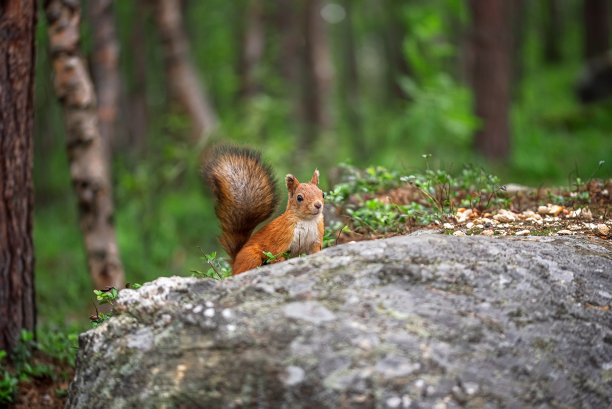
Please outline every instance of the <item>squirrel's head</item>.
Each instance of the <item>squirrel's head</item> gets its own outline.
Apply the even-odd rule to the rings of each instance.
[[[322,213],[324,201],[324,194],[318,186],[319,180],[319,171],[315,170],[309,183],[300,183],[296,177],[290,174],[286,175],[285,179],[288,192],[288,199],[287,210],[292,209],[302,217],[315,217]]]

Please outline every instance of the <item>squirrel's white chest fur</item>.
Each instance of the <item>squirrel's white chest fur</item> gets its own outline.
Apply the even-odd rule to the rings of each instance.
[[[290,253],[293,258],[302,254],[309,254],[315,243],[319,241],[318,224],[322,216],[321,213],[319,216],[314,218],[311,220],[299,221],[295,227],[293,239],[290,246]]]

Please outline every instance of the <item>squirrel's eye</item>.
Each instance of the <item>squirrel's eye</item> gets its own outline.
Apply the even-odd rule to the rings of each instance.
[[[324,191],[322,194],[323,198],[327,197],[326,196],[326,194]]]
[[[298,201],[301,202],[303,201],[303,197],[302,195],[298,195],[297,198]]]

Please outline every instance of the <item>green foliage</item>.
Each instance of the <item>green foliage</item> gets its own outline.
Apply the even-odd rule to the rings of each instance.
[[[323,241],[328,245],[334,242],[340,231],[349,232],[352,228],[359,232],[382,234],[405,232],[410,226],[425,226],[451,217],[458,207],[478,208],[481,212],[495,206],[508,206],[510,200],[504,193],[505,187],[500,185],[500,179],[481,168],[470,165],[465,166],[456,175],[441,169],[431,170],[428,165],[431,155],[422,155],[426,162],[427,168],[424,172],[403,176],[399,172],[391,171],[381,167],[369,168],[363,172],[351,166],[343,165],[342,170],[346,182],[338,184],[327,196],[326,200],[343,209],[350,219],[350,227],[336,224],[327,229]],[[390,190],[407,186],[413,186],[421,197],[406,204],[395,204],[374,195],[382,193],[388,194]]]
[[[232,273],[231,267],[227,261],[216,257],[216,252],[213,252],[209,254],[202,253],[205,255],[201,259],[207,262],[210,267],[206,272],[204,272],[197,270],[192,270],[192,276],[199,278],[211,278],[221,280],[225,278],[230,277]]]
[[[116,288],[112,287],[110,289],[106,290],[93,290],[93,291],[96,296],[96,298],[101,305],[104,304],[110,303],[112,306],[118,295],[118,291]]]
[[[60,376],[65,381],[68,374],[58,369],[57,365],[67,364],[74,367],[78,335],[73,328],[60,329],[43,326],[38,329],[38,340],[34,340],[34,334],[24,329],[21,330],[19,342],[10,356],[4,350],[0,350],[0,406],[12,403],[17,392],[19,382],[29,382],[34,378],[49,377],[56,382]],[[39,355],[45,356],[44,364],[40,360]]]
[[[264,265],[266,264],[270,264],[276,261],[289,259],[290,257],[290,253],[288,252],[284,252],[276,254],[274,254],[270,252],[263,251],[263,253],[267,258],[268,259],[264,261]]]
[[[336,221],[331,223],[325,228],[323,240],[323,248],[326,248],[336,244],[337,238],[341,232],[350,233],[349,227],[345,224]]]
[[[100,305],[106,304],[110,304],[114,308],[114,303],[118,295],[118,291],[115,287],[111,287],[106,289],[100,290],[93,290],[97,300]],[[96,307],[96,314],[91,316],[89,318],[93,328],[98,326],[110,318],[114,315],[114,310],[107,313],[99,312]]]
[[[337,184],[332,190],[326,194],[325,200],[337,204],[344,202],[353,194],[374,193],[387,190],[399,186],[400,181],[398,172],[388,170],[382,166],[369,167],[363,172],[353,166],[346,164],[340,164],[339,169],[342,173],[342,178],[347,181]]]
[[[17,391],[17,386],[19,381],[18,377],[13,376],[11,373],[3,368],[2,371],[2,378],[0,378],[0,404],[5,404],[13,402],[14,396]],[[5,351],[0,351],[1,352]]]
[[[432,213],[425,207],[418,203],[414,203],[407,205],[397,205],[381,202],[377,197],[364,202],[356,209],[347,208],[346,210],[351,219],[351,221],[356,228],[370,232],[383,233],[400,233],[404,231],[405,226],[409,219],[415,220],[419,224],[426,225],[434,220]]]
[[[612,104],[579,105],[573,95],[574,81],[582,63],[582,21],[565,18],[561,41],[563,61],[554,65],[542,62],[542,27],[549,13],[542,2],[526,2],[521,23],[523,48],[517,51],[511,115],[512,153],[505,163],[488,163],[473,152],[473,134],[481,125],[473,112],[473,96],[466,78],[464,46],[470,31],[468,5],[464,0],[421,0],[410,2],[351,2],[346,20],[328,27],[335,74],[329,90],[334,97],[326,109],[331,119],[330,127],[318,135],[308,135],[303,113],[296,106],[308,84],[288,82],[280,72],[285,58],[276,2],[265,2],[265,22],[265,51],[253,74],[259,91],[252,99],[240,96],[240,53],[247,3],[214,0],[186,3],[184,26],[191,43],[191,56],[218,113],[221,126],[213,138],[259,146],[279,177],[289,172],[299,175],[320,168],[323,186],[326,177],[339,161],[351,161],[357,168],[346,168],[345,182],[334,187],[325,201],[348,207],[362,223],[360,229],[382,228],[395,233],[403,223],[427,224],[428,220],[441,220],[458,206],[484,208],[509,201],[497,180],[481,169],[489,169],[506,181],[535,186],[574,184],[578,200],[586,197],[583,188],[593,172],[604,179],[612,176],[610,161],[597,165],[612,153]],[[189,119],[169,101],[161,43],[148,10],[129,2],[116,2],[120,73],[125,97],[121,105],[112,166],[116,226],[121,258],[129,281],[147,282],[161,275],[190,275],[189,267],[200,264],[199,247],[221,252],[215,237],[219,232],[211,198],[205,193],[199,173],[201,157],[198,144],[188,139]],[[37,263],[36,282],[40,321],[52,323],[82,321],[82,310],[91,309],[91,288],[66,157],[64,124],[53,92],[45,18],[38,21],[35,93],[35,166],[36,208],[34,230]],[[424,198],[411,208],[393,206],[373,197],[378,193],[411,182],[420,189]],[[148,126],[141,151],[132,145],[130,101],[139,96],[146,99]],[[146,73],[136,71],[134,18],[142,18],[146,37],[138,42],[146,57]],[[334,242],[339,233],[354,227],[341,224],[327,228],[324,240],[326,246]],[[569,2],[560,8],[566,17],[579,12],[579,3]],[[83,27],[85,55],[91,48],[91,29]],[[550,194],[551,203],[568,203],[577,198]],[[345,46],[354,43],[355,60],[346,59]],[[432,153],[434,158],[423,167],[422,153]],[[213,271],[192,273],[218,277]],[[346,74],[354,68],[355,80]],[[405,58],[400,62],[394,50]]]
[[[78,349],[78,336],[80,331],[77,327],[59,328],[56,326],[42,326],[37,330],[38,338],[38,348],[47,355],[56,359],[61,362],[65,362],[74,367],[75,363],[76,353]]]

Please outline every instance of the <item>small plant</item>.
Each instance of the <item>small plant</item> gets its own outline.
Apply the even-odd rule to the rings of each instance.
[[[2,374],[0,380],[0,404],[5,404],[13,402],[14,396],[17,391],[17,386],[19,382],[19,379],[13,375],[6,369],[2,367]],[[7,351],[0,351],[0,352],[4,352],[5,356]]]
[[[38,328],[39,341],[34,338],[34,334],[24,329],[21,330],[19,341],[9,357],[6,351],[0,349],[0,407],[13,402],[18,389],[19,382],[28,382],[33,378],[41,378],[48,377],[55,381],[60,377],[66,381],[67,374],[59,367],[62,362],[74,367],[76,333]],[[53,363],[42,363],[49,362],[49,357],[54,359]]]
[[[336,221],[331,223],[325,230],[323,240],[323,248],[329,247],[335,244],[338,239],[339,235],[343,232],[350,233],[350,230],[346,224],[344,225],[341,223]]]
[[[201,249],[203,255],[201,259],[207,262],[210,267],[206,272],[204,272],[197,270],[191,270],[192,277],[201,278],[211,278],[221,280],[231,276],[231,269],[229,265],[226,261],[222,260],[216,258],[216,251],[209,254],[205,254]]]
[[[18,376],[13,375],[5,366],[5,362],[7,357],[7,354],[5,350],[0,350],[0,361],[1,365],[0,380],[0,404],[6,404],[12,402],[14,396],[17,391],[17,386],[19,381]]]
[[[354,167],[346,164],[341,164],[340,167],[346,181],[336,185],[332,191],[326,194],[326,201],[336,204],[340,204],[348,200],[351,195],[356,194],[376,193],[398,187],[402,183],[398,173],[379,166],[375,167],[368,167],[365,171],[361,171]]]
[[[94,290],[94,294],[95,294],[97,299],[101,305],[109,303],[114,306],[114,302],[116,299],[118,294],[118,290],[114,287],[109,287],[102,290]]]
[[[263,263],[266,264],[270,264],[275,262],[276,261],[281,261],[286,260],[290,258],[290,253],[288,252],[284,252],[276,254],[274,254],[270,252],[263,251],[263,253],[267,258],[267,260]]]
[[[486,172],[481,168],[467,165],[454,175],[447,171],[430,169],[430,154],[424,154],[426,171],[405,176],[380,167],[370,168],[363,173],[351,167],[344,167],[345,173],[348,177],[346,182],[336,185],[328,195],[327,200],[333,203],[349,216],[349,222],[343,230],[348,231],[354,230],[374,234],[405,233],[415,226],[424,226],[451,218],[459,207],[477,209],[482,212],[501,206],[508,207],[510,200],[505,192],[505,187],[500,185],[499,178]],[[332,244],[332,232],[336,232],[336,240],[339,236],[337,227],[327,232],[325,244]],[[387,198],[382,197],[388,194]]]
[[[114,303],[118,295],[119,291],[114,287],[108,287],[101,290],[92,290],[96,296],[96,298],[100,305],[106,304],[110,304],[113,308],[109,313],[105,313],[99,312],[96,307],[96,314],[89,317],[91,323],[94,328],[96,327],[114,315]],[[137,289],[141,287],[141,284],[135,283],[127,283],[125,288],[132,289]]]
[[[118,294],[118,290],[114,287],[108,287],[101,290],[92,290],[96,296],[96,298],[100,305],[106,304],[110,304],[114,309],[114,302],[116,299]],[[113,309],[108,313],[103,313],[99,312],[96,307],[96,314],[89,317],[90,320],[94,328],[98,326],[108,319],[113,316]]]
[[[404,224],[405,218],[398,206],[388,203],[384,203],[376,198],[365,202],[363,207],[355,209],[347,209],[347,213],[351,216],[352,221],[356,228],[360,229],[364,229],[370,232],[378,231],[383,233],[392,232],[399,232]]]

